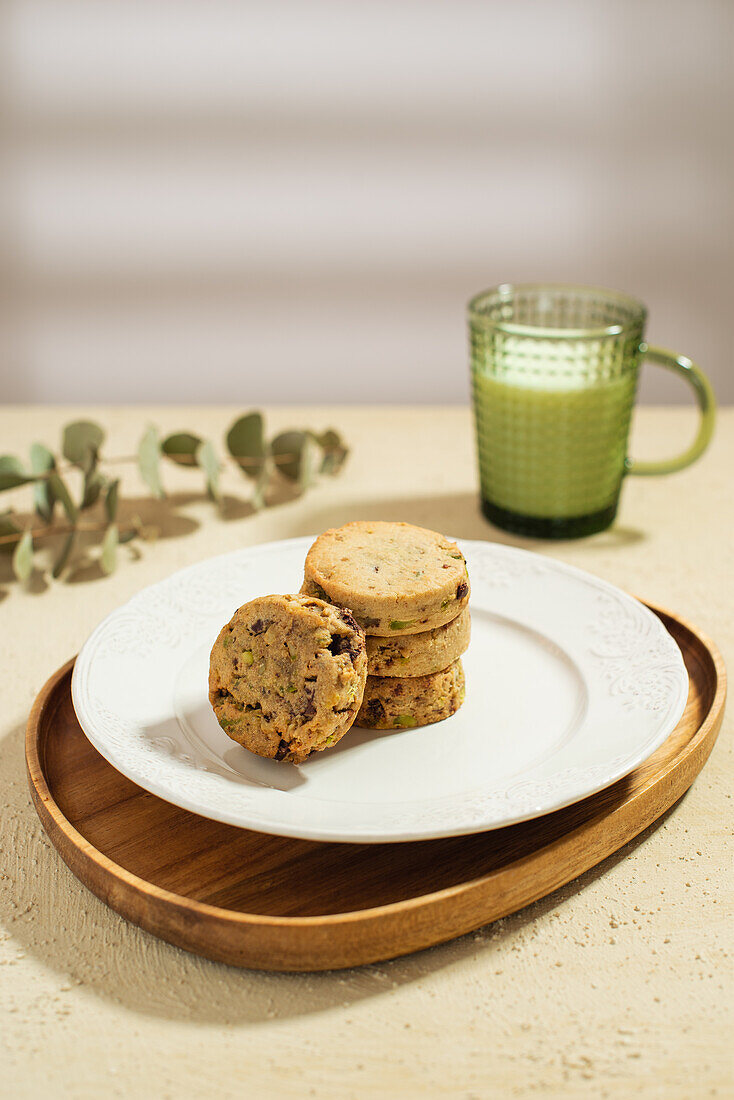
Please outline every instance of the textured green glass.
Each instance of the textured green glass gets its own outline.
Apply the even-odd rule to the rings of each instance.
[[[494,523],[507,529],[541,537],[572,537],[603,529],[615,518],[623,476],[627,473],[667,473],[690,463],[704,451],[713,430],[714,398],[706,377],[691,361],[644,345],[645,307],[623,294],[594,288],[548,285],[501,286],[476,296],[469,305],[473,393],[483,510]],[[682,374],[693,385],[702,414],[698,436],[690,449],[678,458],[658,463],[635,464],[627,458],[628,433],[641,362],[645,357]]]

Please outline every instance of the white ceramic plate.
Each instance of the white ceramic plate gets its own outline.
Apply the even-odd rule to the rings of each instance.
[[[264,832],[329,841],[370,842],[406,841],[469,833],[500,827],[562,808],[609,785],[649,757],[675,727],[687,699],[688,679],[680,651],[659,620],[639,602],[599,579],[550,558],[492,543],[461,541],[472,581],[472,642],[465,657],[466,701],[456,716],[429,727],[396,731],[351,730],[335,748],[316,755],[300,766],[261,759],[232,742],[218,726],[207,699],[208,657],[218,630],[240,604],[262,593],[298,591],[309,538],[248,548],[200,563],[144,590],[102,622],[83,647],[75,666],[71,691],[79,722],[92,744],[120,772],[163,799],[209,818]]]

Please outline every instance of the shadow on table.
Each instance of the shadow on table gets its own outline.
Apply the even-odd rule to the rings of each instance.
[[[555,541],[531,539],[513,535],[490,524],[480,512],[476,495],[471,492],[406,498],[380,498],[362,502],[356,506],[340,503],[300,515],[292,524],[290,536],[309,535],[357,519],[378,519],[402,521],[443,531],[457,537],[482,539],[535,550],[540,553],[552,553]],[[150,497],[126,498],[121,501],[118,522],[121,529],[140,524],[148,530],[150,539],[167,539],[181,537],[198,529],[200,521],[182,511],[186,506],[206,499],[202,493],[174,493],[160,501]],[[98,560],[101,534],[80,532],[74,552],[74,560],[64,579],[67,584],[78,584],[100,579],[104,576]],[[50,570],[63,542],[63,535],[42,542],[40,564],[24,588],[32,594],[41,594],[50,586]],[[644,532],[616,524],[606,531],[582,540],[589,548],[602,550],[637,543],[646,537]],[[237,521],[250,517],[255,511],[250,500],[229,495],[221,500],[219,514],[224,520]],[[270,488],[267,507],[285,507],[301,499],[302,492],[282,479]],[[9,594],[6,585],[15,584],[10,554],[0,554],[0,604]],[[134,542],[120,548],[120,555],[139,556],[139,550]],[[85,521],[98,520],[103,526],[103,513],[85,515]],[[22,522],[30,521],[31,516],[21,517]]]
[[[178,538],[196,532],[201,522],[185,511],[188,506],[209,500],[203,492],[175,492],[162,499],[155,499],[151,496],[125,497],[120,500],[117,522],[122,533],[131,528],[143,528],[142,543],[148,545],[158,540]],[[102,505],[84,513],[83,523],[99,524],[99,531],[79,530],[69,567],[61,582],[73,585],[101,579],[105,576],[99,564],[101,538],[106,521]],[[31,594],[42,594],[52,582],[50,578],[51,570],[65,540],[65,534],[37,540],[38,566],[24,587]],[[250,489],[244,486],[243,497],[225,494],[217,506],[210,504],[215,514],[226,521],[243,520],[255,514],[255,509],[249,497]],[[299,498],[300,490],[281,478],[268,492],[268,507],[279,507]],[[0,553],[0,603],[9,593],[7,585],[17,584],[12,567],[12,553]],[[120,546],[119,555],[122,561],[127,556],[134,559],[140,556],[139,541]],[[38,522],[27,512],[16,517],[23,528]]]
[[[406,522],[438,530],[459,538],[481,539],[548,553],[557,545],[563,545],[561,541],[534,539],[514,535],[491,524],[480,511],[478,499],[474,493],[448,493],[404,498],[388,497],[362,501],[355,505],[339,502],[330,507],[309,511],[307,516],[298,517],[289,533],[293,536],[315,534],[329,527],[336,526],[355,520],[385,520]],[[646,538],[646,532],[615,523],[607,530],[580,540],[573,540],[591,548],[608,549],[638,543]]]
[[[155,539],[171,539],[191,534],[199,528],[199,521],[181,511],[185,506],[202,499],[201,495],[177,493],[158,501],[148,497],[126,498],[120,502],[117,520],[120,530],[141,526]],[[105,519],[102,508],[98,507],[84,514],[84,523],[99,524],[99,531],[80,530],[77,535],[68,570],[63,576],[62,583],[73,584],[85,583],[105,577],[98,560]],[[36,541],[38,565],[24,589],[32,594],[42,594],[53,582],[50,578],[51,570],[65,540],[64,534]],[[0,586],[17,583],[12,570],[12,554],[0,554]],[[119,559],[139,557],[136,542],[119,547]],[[18,517],[22,526],[27,526],[34,522],[34,516],[27,514]],[[8,591],[2,588],[0,598]]]
[[[0,845],[6,854],[3,879],[0,883],[0,923],[8,934],[7,948],[14,944],[73,983],[142,1015],[207,1024],[250,1024],[304,1016],[390,993],[394,988],[423,980],[438,971],[476,960],[490,973],[497,951],[509,941],[517,945],[517,966],[525,966],[525,949],[532,950],[522,931],[583,891],[641,845],[673,810],[625,847],[571,883],[521,911],[448,943],[403,958],[355,969],[314,974],[280,974],[237,969],[204,960],[165,943],[122,919],[82,886],[62,862],[41,827],[30,800],[25,779],[22,728],[18,727],[0,742],[0,780],[6,801]]]
[[[43,964],[100,997],[145,1015],[196,1022],[249,1024],[306,1015],[389,993],[397,986],[420,981],[435,972],[477,958],[490,967],[498,947],[521,937],[522,930],[586,888],[633,851],[666,818],[667,814],[641,836],[572,883],[515,914],[457,940],[403,958],[358,969],[306,975],[240,971],[193,956],[159,940],[125,921],[86,890],[64,865],[42,829],[28,796],[24,768],[22,727],[14,729],[0,744],[0,782],[6,798],[2,847],[7,856],[4,881],[0,882],[0,922],[14,941]],[[355,519],[394,519],[431,527],[465,538],[482,538],[552,554],[554,543],[517,537],[491,526],[480,513],[474,493],[366,500],[355,507],[343,503],[295,516],[290,535],[310,534]],[[177,510],[195,498],[180,494],[170,500],[160,537],[177,537],[198,525]],[[640,531],[618,526],[585,540],[589,547],[608,548],[638,542],[646,536]],[[250,504],[234,500],[225,503],[225,516],[235,520],[250,515]],[[131,507],[148,505],[150,501],[129,502]]]

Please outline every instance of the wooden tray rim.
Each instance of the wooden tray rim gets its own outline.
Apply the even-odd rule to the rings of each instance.
[[[376,907],[305,917],[280,917],[264,914],[254,914],[212,905],[162,888],[123,868],[93,846],[69,821],[61,811],[48,787],[39,750],[39,737],[42,715],[60,682],[70,673],[77,658],[73,657],[51,675],[35,699],[27,722],[25,752],[31,796],[42,823],[57,848],[54,836],[61,836],[75,852],[81,863],[88,863],[124,885],[144,900],[154,899],[165,907],[199,918],[204,917],[243,927],[282,929],[322,929],[331,925],[357,924],[371,918],[383,918],[420,909],[453,897],[480,889],[508,871],[503,867],[451,887]],[[661,620],[670,619],[694,637],[707,653],[714,669],[716,686],[713,699],[703,721],[683,750],[657,774],[609,813],[601,814],[608,818],[628,809],[645,796],[650,787],[659,785],[671,772],[678,769],[720,725],[727,692],[727,674],[721,653],[710,638],[687,620],[655,605],[645,603]],[[531,864],[538,858],[567,845],[592,823],[592,817],[582,825],[514,862],[513,869]]]

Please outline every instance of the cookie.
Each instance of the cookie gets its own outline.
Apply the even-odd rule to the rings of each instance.
[[[219,724],[231,739],[260,756],[300,763],[313,753],[336,743],[350,728],[360,707],[367,671],[365,636],[350,612],[302,595],[271,595],[258,598],[240,607],[227,625],[223,627],[210,653],[209,698]]]
[[[422,633],[389,638],[371,636],[366,639],[369,676],[396,677],[414,677],[428,675],[445,669],[462,655],[469,645],[471,630],[470,608],[466,607],[449,623]]]
[[[457,711],[464,700],[464,674],[461,660],[457,660],[447,668],[431,675],[406,678],[368,676],[362,704],[354,724],[366,728],[389,729],[409,728],[428,725],[445,719]]]
[[[302,592],[351,609],[356,619],[368,635],[387,637],[420,633],[440,626],[455,618],[468,602],[470,589],[465,560],[457,545],[438,533],[405,523],[357,521],[326,532],[317,538],[307,554]]]

